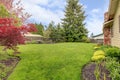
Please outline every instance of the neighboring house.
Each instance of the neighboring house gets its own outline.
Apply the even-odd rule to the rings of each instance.
[[[104,17],[105,19],[103,20],[105,20],[103,25],[104,39],[104,44],[109,45],[120,47],[120,0],[110,0],[109,9],[108,7],[108,12],[105,13]]]
[[[27,38],[26,42],[27,41],[28,42],[32,42],[33,41],[37,43],[39,43],[43,42],[43,36],[36,34],[26,33],[28,34],[24,34],[25,38]]]
[[[96,36],[91,36],[91,42],[96,43],[104,44],[103,43],[103,38],[104,40],[103,32],[102,34],[94,35]]]

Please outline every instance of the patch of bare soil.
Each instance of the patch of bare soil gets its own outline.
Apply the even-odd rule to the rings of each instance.
[[[101,65],[96,65],[96,64],[92,62],[93,63],[86,64],[82,70],[82,76],[83,80],[97,80],[95,74],[96,67],[98,67],[98,69],[99,73],[98,71],[99,75],[97,76],[99,76],[99,80],[105,80],[103,79],[108,80],[112,80],[109,76],[110,73],[109,72],[105,67],[100,64]]]
[[[2,71],[0,74],[0,80],[7,80],[8,76],[12,73],[14,69],[20,60],[20,58],[18,57],[12,57],[14,58],[10,58],[5,60],[0,60],[0,62],[1,66],[5,66],[4,67],[0,67]]]

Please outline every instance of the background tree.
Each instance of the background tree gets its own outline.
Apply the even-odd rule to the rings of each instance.
[[[70,42],[68,41],[72,42],[79,41],[85,41],[83,40],[87,37],[87,33],[88,33],[86,28],[85,27],[85,22],[84,24],[85,16],[85,10],[84,12],[83,7],[80,3],[79,5],[79,0],[67,0],[67,5],[65,9],[65,18],[61,20],[64,21],[62,23],[64,31],[64,33],[65,41]]]
[[[37,30],[37,32],[32,33],[34,34],[38,34],[43,36],[44,27],[42,23],[38,24],[36,22],[35,26]]]
[[[52,38],[50,37],[51,33],[55,27],[55,25],[53,21],[51,21],[48,25],[44,31],[44,37],[47,38]]]
[[[60,24],[57,24],[56,26],[52,28],[51,32],[50,37],[51,38],[53,42],[63,42],[64,40],[63,33],[63,31],[64,33],[63,28],[62,29]]]
[[[93,38],[94,35],[95,34],[91,33],[90,38]]]

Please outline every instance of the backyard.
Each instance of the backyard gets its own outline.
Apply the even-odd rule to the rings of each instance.
[[[119,26],[120,18],[119,13],[120,15],[120,0],[80,0],[0,0],[0,80],[120,80],[120,44],[119,36],[118,32],[120,32]],[[119,16],[119,21],[117,20]]]
[[[8,80],[81,80],[81,70],[83,66],[84,65],[90,61],[91,57],[93,54],[93,44],[89,43],[60,43],[58,44],[35,44],[21,45],[19,50],[21,51],[20,57],[21,59],[19,63],[16,67],[13,72],[9,77]]]

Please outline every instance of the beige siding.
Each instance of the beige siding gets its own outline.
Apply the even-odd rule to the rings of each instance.
[[[113,28],[113,37],[111,39],[111,45],[114,46],[120,47],[120,36],[119,27],[119,23],[120,9],[120,0],[119,3],[114,19]]]

